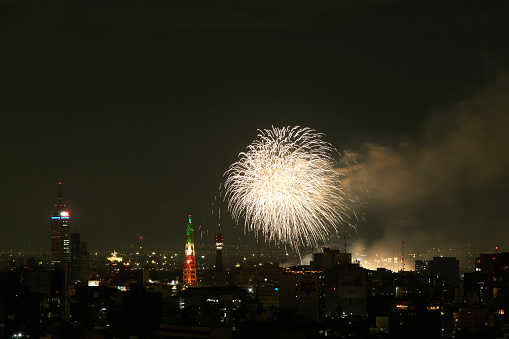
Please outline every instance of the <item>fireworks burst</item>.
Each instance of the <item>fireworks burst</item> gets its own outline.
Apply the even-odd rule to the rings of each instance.
[[[323,134],[317,133],[313,129],[296,127],[274,128],[270,130],[261,130],[257,140],[247,147],[247,152],[240,153],[238,161],[230,166],[225,183],[228,208],[237,224],[243,217],[246,229],[257,233],[261,232],[266,240],[288,244],[297,251],[301,245],[318,247],[318,243],[327,241],[333,233],[337,233],[337,225],[347,220],[346,196],[341,183],[342,175],[334,169],[337,152],[330,144],[322,140]]]

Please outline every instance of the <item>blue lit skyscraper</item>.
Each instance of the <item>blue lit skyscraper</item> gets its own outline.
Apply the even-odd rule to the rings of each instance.
[[[61,193],[61,182],[59,182],[59,195],[58,204],[55,205],[55,210],[51,218],[51,263],[70,263],[70,242],[69,219],[69,212],[64,210],[65,205],[62,204]]]

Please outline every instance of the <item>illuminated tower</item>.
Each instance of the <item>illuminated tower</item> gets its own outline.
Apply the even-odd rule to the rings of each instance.
[[[218,234],[215,234],[216,254],[216,262],[215,271],[219,273],[223,273],[223,256],[222,252],[223,248],[223,235],[220,230],[220,225]]]
[[[70,263],[70,243],[69,220],[69,213],[64,210],[65,205],[62,204],[61,193],[61,182],[59,182],[59,195],[58,204],[55,205],[55,210],[51,218],[51,260],[52,264],[59,263]]]
[[[185,250],[185,258],[183,278],[183,282],[185,286],[197,286],[196,266],[194,244],[194,232],[193,225],[191,219],[191,215],[189,215],[189,221],[187,225],[187,240]]]

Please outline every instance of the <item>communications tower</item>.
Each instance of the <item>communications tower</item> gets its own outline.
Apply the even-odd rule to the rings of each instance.
[[[194,243],[194,232],[193,225],[191,219],[191,215],[189,215],[189,220],[187,226],[187,240],[185,250],[185,259],[183,277],[183,284],[188,287],[197,285],[196,264],[195,256]]]
[[[223,273],[223,256],[222,252],[223,250],[224,238],[219,225],[219,231],[216,235],[215,233],[216,254],[216,262],[215,271],[220,274]]]

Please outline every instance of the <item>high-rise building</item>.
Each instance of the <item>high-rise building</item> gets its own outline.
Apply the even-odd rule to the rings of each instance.
[[[193,225],[191,219],[191,215],[189,215],[189,220],[187,226],[187,239],[185,249],[185,257],[183,277],[183,284],[186,286],[196,286],[197,284],[196,266],[194,244],[194,232]]]
[[[71,233],[71,255],[70,278],[72,284],[86,284],[90,277],[90,255],[87,251],[87,243],[80,238],[80,233]]]
[[[58,204],[55,205],[55,209],[51,219],[51,260],[52,264],[59,263],[70,263],[70,249],[69,212],[64,210],[65,205],[62,204],[61,193],[61,182],[59,182],[59,195]]]
[[[448,283],[456,287],[460,284],[459,269],[459,261],[454,257],[433,257],[433,260],[429,260],[429,269],[431,276],[433,276],[441,279],[444,283]]]
[[[324,247],[323,252],[321,253],[313,253],[313,259],[310,263],[311,270],[315,270],[324,271],[339,266],[346,265],[351,263],[351,253],[342,253],[340,249],[332,249],[329,247]]]
[[[348,264],[344,265],[339,265],[325,271],[323,280],[324,284],[324,304],[325,315],[335,317],[340,316],[344,313],[345,315],[362,316],[367,316],[367,283],[368,271],[357,264]]]
[[[279,307],[283,309],[292,309],[298,317],[305,321],[312,322],[318,321],[321,317],[321,313],[323,308],[321,304],[321,297],[322,293],[320,285],[322,280],[322,273],[318,272],[292,271],[288,271],[280,276],[280,285],[278,289],[279,295]]]

